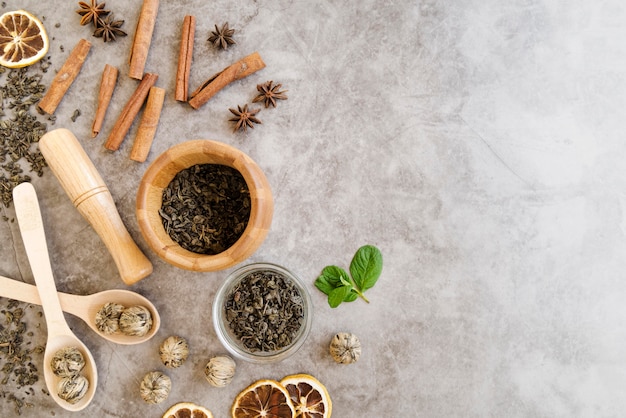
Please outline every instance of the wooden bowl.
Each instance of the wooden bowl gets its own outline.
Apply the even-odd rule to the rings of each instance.
[[[269,231],[273,214],[273,199],[269,184],[264,174],[255,162],[240,150],[226,144],[209,140],[190,140],[171,147],[157,158],[147,169],[142,179],[138,190],[136,207],[138,223],[142,234],[150,247],[160,258],[177,267],[194,271],[215,271],[225,269],[244,261],[258,249]],[[162,205],[162,193],[178,172],[198,164],[220,164],[234,168],[241,173],[249,189],[251,204],[250,218],[242,235],[232,246],[220,253],[213,255],[198,254],[185,249],[173,240],[165,230],[159,212]]]

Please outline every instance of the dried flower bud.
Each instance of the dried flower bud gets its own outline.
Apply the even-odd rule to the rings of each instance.
[[[95,319],[95,325],[102,333],[107,334],[112,334],[119,331],[119,320],[122,313],[125,308],[123,305],[109,302],[104,305],[96,314]]]
[[[159,353],[161,360],[166,367],[175,368],[180,367],[186,360],[189,353],[189,349],[187,341],[183,338],[178,336],[171,336],[162,342],[159,349]]]
[[[230,383],[235,373],[236,365],[235,361],[231,357],[224,355],[211,358],[207,364],[204,371],[206,379],[212,386],[219,387],[224,387]]]
[[[171,379],[166,375],[158,371],[153,371],[145,375],[140,385],[140,395],[145,402],[151,404],[156,404],[164,401],[169,395],[171,388]]]
[[[60,377],[71,377],[76,375],[85,367],[85,360],[81,352],[75,347],[64,347],[56,352],[53,357],[50,364],[52,370],[54,374]]]
[[[89,387],[89,383],[88,379],[81,375],[74,375],[76,376],[66,377],[60,380],[57,387],[58,396],[64,400],[71,404],[75,404],[83,398],[87,392]]]
[[[150,311],[143,306],[134,306],[124,309],[120,316],[119,323],[120,332],[130,336],[143,336],[148,333],[152,326],[152,317]]]
[[[358,361],[361,353],[361,344],[357,336],[353,334],[341,332],[335,335],[331,341],[330,346],[330,354],[337,363],[344,364],[350,364]]]

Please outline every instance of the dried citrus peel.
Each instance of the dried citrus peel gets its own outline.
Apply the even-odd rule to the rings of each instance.
[[[0,18],[0,65],[10,68],[19,68],[31,65],[37,62],[43,58],[47,52],[49,47],[49,40],[42,22],[29,12],[21,10],[4,13]]]

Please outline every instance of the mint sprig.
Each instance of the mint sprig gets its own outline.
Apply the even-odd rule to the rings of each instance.
[[[315,286],[321,291],[328,296],[328,302],[331,308],[335,308],[343,302],[352,302],[361,297],[365,302],[369,303],[369,300],[365,297],[364,292],[375,285],[382,271],[383,260],[382,255],[379,249],[372,245],[366,245],[359,248],[352,259],[349,270],[350,275],[343,269],[333,265],[327,266],[323,269],[321,275],[315,280]]]

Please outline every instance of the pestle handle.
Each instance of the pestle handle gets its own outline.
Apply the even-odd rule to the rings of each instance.
[[[152,264],[137,246],[124,225],[108,188],[90,159],[72,132],[66,129],[57,129],[47,132],[39,141],[40,149],[48,165],[75,206],[84,218],[90,223],[110,252],[116,264],[122,279],[128,285],[135,283],[148,275],[152,272]]]

